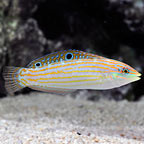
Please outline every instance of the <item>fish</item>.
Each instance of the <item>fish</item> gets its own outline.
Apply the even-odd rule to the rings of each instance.
[[[122,62],[86,52],[77,50],[66,50],[57,52],[43,56],[32,61],[25,67],[20,67],[6,66],[3,71],[3,75],[5,82],[5,88],[9,94],[13,94],[17,91],[23,88],[28,87],[32,89],[46,92],[65,93],[69,93],[81,89],[86,89],[103,90],[116,88],[130,83],[139,80],[141,75],[140,73],[130,66]]]

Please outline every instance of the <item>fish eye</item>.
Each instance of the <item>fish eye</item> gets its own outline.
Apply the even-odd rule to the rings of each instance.
[[[128,74],[129,73],[129,69],[125,68],[123,68],[122,73]]]
[[[66,61],[67,60],[69,60],[73,59],[73,54],[71,53],[67,53],[65,56]]]
[[[41,65],[40,61],[39,63],[38,61],[35,65],[36,67],[40,67]]]

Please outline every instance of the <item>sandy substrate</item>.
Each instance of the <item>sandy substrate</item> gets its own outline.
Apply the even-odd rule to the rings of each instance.
[[[93,102],[77,99],[73,99],[69,97],[65,96],[60,96],[42,93],[32,93],[29,95],[23,95],[15,97],[10,97],[4,98],[0,100],[0,143],[5,144],[93,144],[97,143],[102,144],[144,144],[144,101],[136,102],[134,103],[125,101],[117,102],[113,101],[101,100],[97,102]]]

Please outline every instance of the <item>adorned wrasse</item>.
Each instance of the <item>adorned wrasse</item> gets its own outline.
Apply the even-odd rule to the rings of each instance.
[[[135,81],[140,79],[141,74],[134,69],[128,65],[118,61],[110,59],[100,56],[76,50],[65,50],[65,51],[49,54],[39,58],[31,62],[26,68],[22,67],[11,67],[9,66],[4,68],[3,74],[5,81],[5,86],[9,94],[11,94],[22,88],[27,87],[38,90],[42,91],[53,92],[69,92],[78,89],[95,89],[100,90],[116,88],[121,86]]]

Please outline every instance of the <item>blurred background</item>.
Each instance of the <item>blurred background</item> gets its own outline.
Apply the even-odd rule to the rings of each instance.
[[[98,1],[82,0],[1,0],[0,3],[0,70],[4,65],[17,66],[25,66],[34,59],[49,53],[66,49],[77,49],[122,61],[130,65],[143,74],[144,68],[144,0],[102,0]],[[136,101],[141,99],[144,95],[144,78],[134,83],[115,89],[102,91],[88,90],[78,91],[70,96],[94,101],[102,98],[118,100],[126,99],[130,101]],[[0,97],[6,97],[6,92],[4,86],[4,81],[1,74],[0,79]],[[16,94],[22,93],[26,94],[33,91],[27,88]]]

